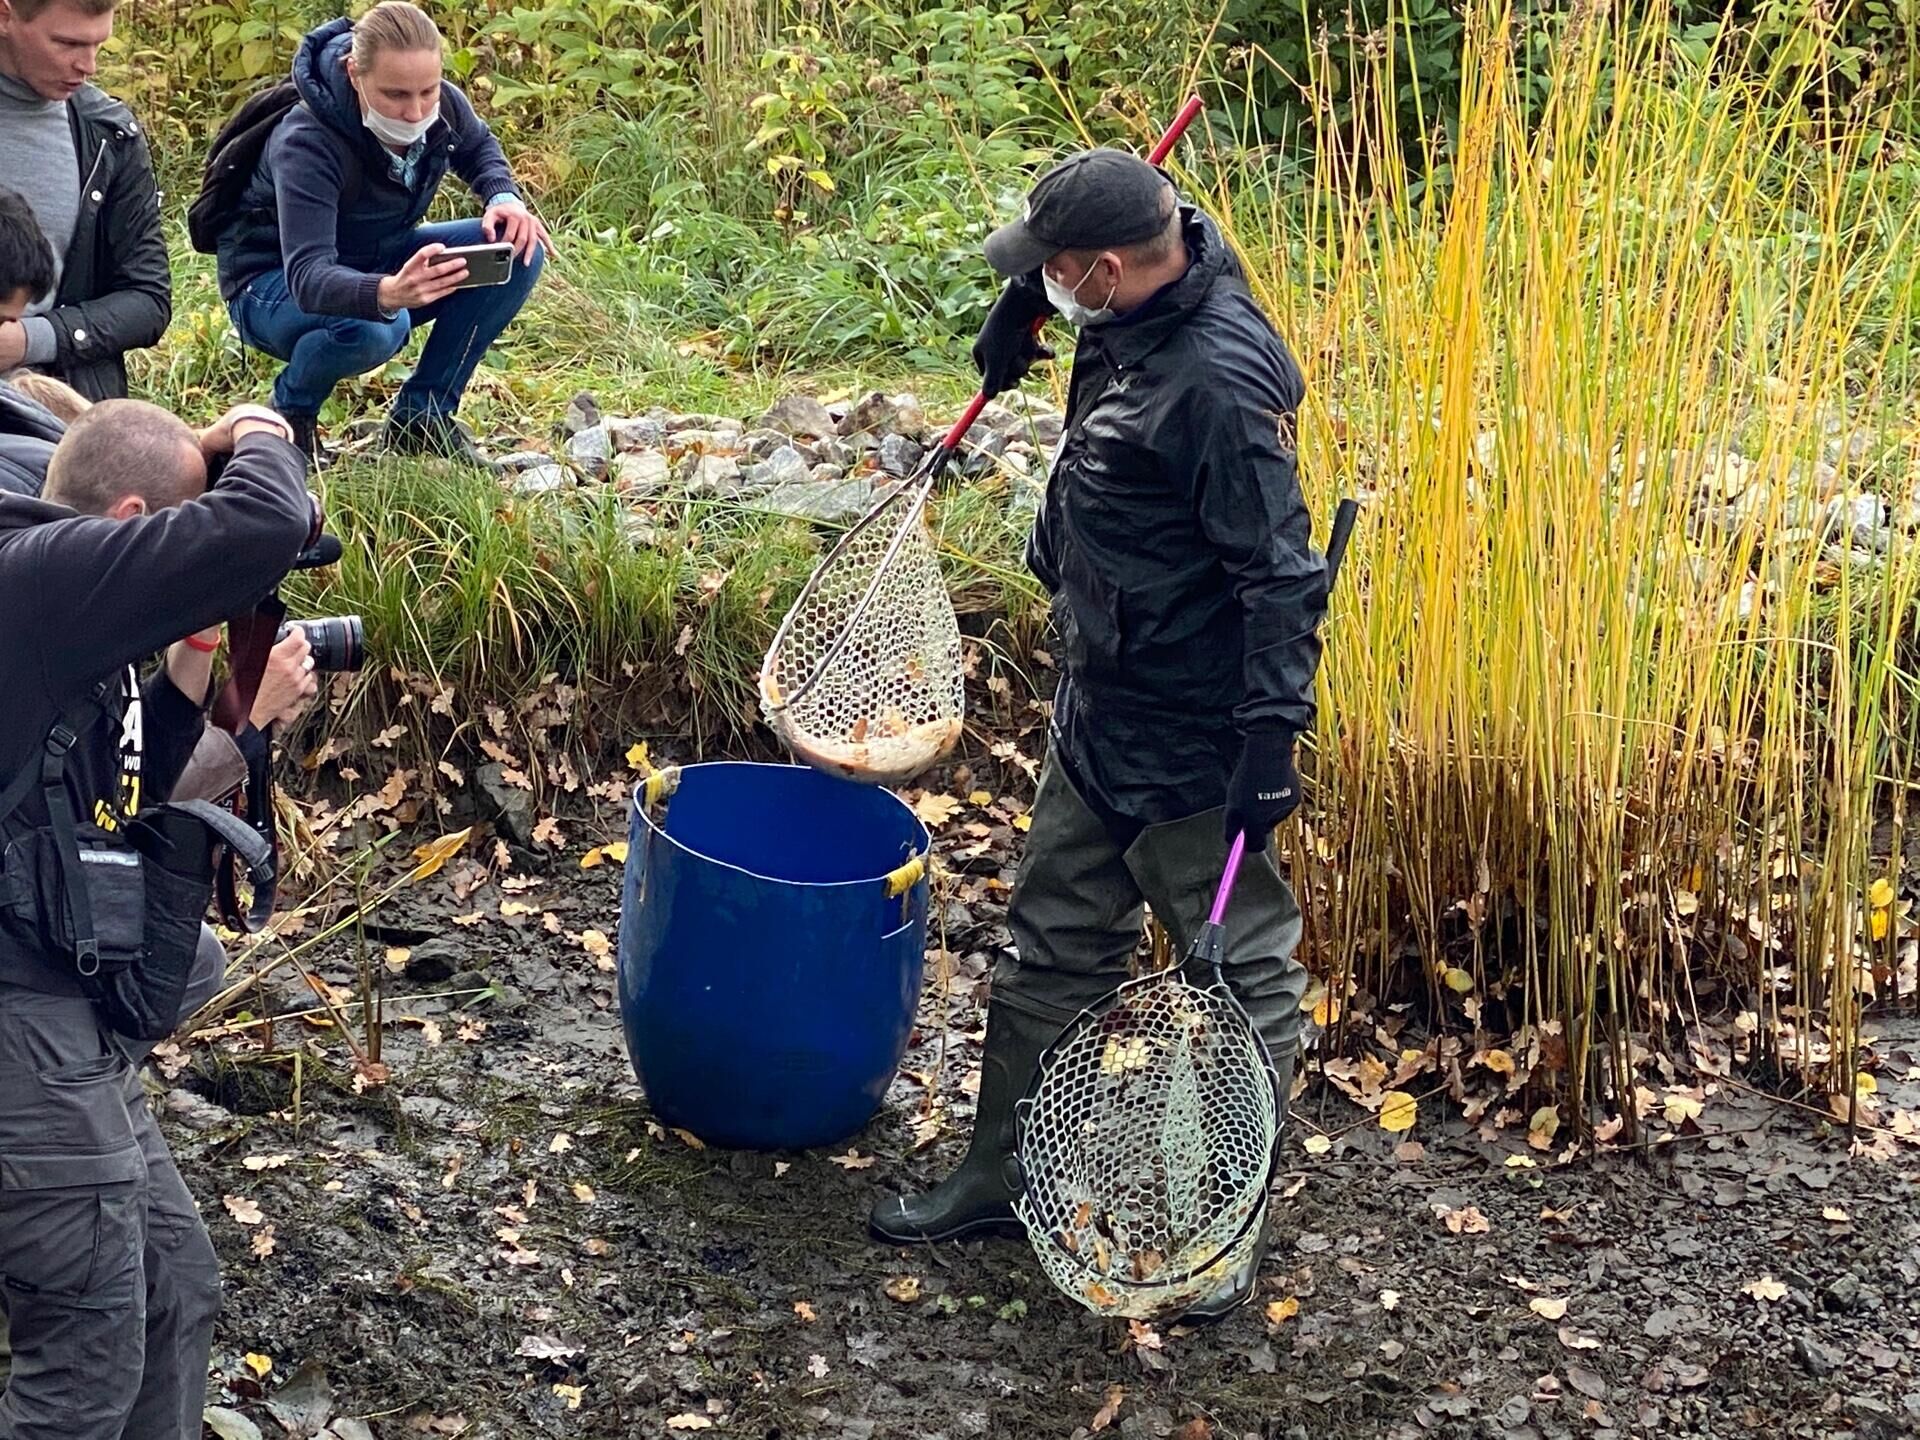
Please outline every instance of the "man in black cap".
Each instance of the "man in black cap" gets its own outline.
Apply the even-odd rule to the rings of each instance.
[[[1292,435],[1304,384],[1297,364],[1251,296],[1239,264],[1211,219],[1182,204],[1164,173],[1121,150],[1093,149],[1055,167],[1033,188],[1024,217],[989,236],[985,258],[1008,282],[973,350],[989,395],[1017,384],[1043,350],[1033,322],[1055,313],[1079,327],[1067,417],[1027,562],[1049,591],[1064,675],[1053,709],[1051,745],[1008,918],[1016,950],[995,968],[975,1129],[965,1162],[930,1193],[882,1200],[869,1220],[878,1237],[903,1244],[1019,1231],[1014,1218],[1013,1109],[1059,1030],[1125,979],[1149,905],[1183,951],[1203,921],[1232,840],[1244,832],[1251,842],[1227,915],[1225,975],[1267,1043],[1287,1094],[1298,1047],[1305,973],[1295,958],[1302,917],[1274,858],[1273,831],[1299,804],[1294,738],[1310,727],[1326,581],[1298,484]],[[1253,1296],[1260,1255],[1188,1318],[1217,1318]]]

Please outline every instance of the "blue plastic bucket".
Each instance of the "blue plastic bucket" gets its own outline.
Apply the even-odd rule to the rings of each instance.
[[[858,1132],[877,1110],[905,1052],[923,980],[929,889],[921,869],[931,841],[907,805],[887,790],[847,783],[799,766],[712,762],[667,773],[678,786],[649,806],[645,791],[635,794],[618,937],[620,1002],[629,1055],[657,1117],[718,1147],[794,1150],[833,1143]]]

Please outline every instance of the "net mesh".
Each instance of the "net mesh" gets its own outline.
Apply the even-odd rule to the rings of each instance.
[[[866,783],[900,783],[938,762],[960,736],[964,712],[964,678],[958,625],[925,516],[924,488],[904,485],[831,553],[803,590],[762,666],[760,686],[763,715],[800,761]]]
[[[1224,986],[1200,989],[1170,971],[1124,985],[1106,1010],[1083,1018],[1054,1046],[1034,1093],[1020,1105],[1019,1155],[1026,1188],[1015,1206],[1040,1262],[1061,1291],[1098,1314],[1142,1318],[1176,1312],[1213,1293],[1254,1251],[1264,1219],[1280,1115],[1274,1075],[1260,1041]]]

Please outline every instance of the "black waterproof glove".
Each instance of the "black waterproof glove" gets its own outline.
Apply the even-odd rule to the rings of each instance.
[[[1245,736],[1241,755],[1229,784],[1225,812],[1225,835],[1229,844],[1242,833],[1247,834],[1252,848],[1263,848],[1275,828],[1298,808],[1301,798],[1300,783],[1294,760],[1295,733],[1282,728],[1251,731]]]
[[[982,391],[990,398],[1019,384],[1037,360],[1054,358],[1052,350],[1040,344],[1033,331],[1034,320],[1056,313],[1047,297],[1038,271],[1009,280],[991,310],[972,349],[972,357],[982,376]]]

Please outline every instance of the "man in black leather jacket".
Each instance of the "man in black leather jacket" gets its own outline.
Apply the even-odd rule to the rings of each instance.
[[[896,1244],[1012,1229],[1012,1110],[1059,1029],[1123,981],[1141,935],[1144,901],[1184,949],[1203,921],[1232,839],[1246,833],[1250,851],[1227,915],[1225,972],[1289,1086],[1301,1027],[1300,911],[1274,860],[1273,830],[1299,804],[1294,739],[1311,726],[1326,582],[1297,479],[1292,430],[1304,387],[1297,364],[1249,293],[1239,263],[1210,219],[1181,204],[1163,173],[1119,150],[1092,150],[1062,163],[1035,186],[1026,217],[988,239],[986,258],[1009,281],[974,350],[990,394],[1016,383],[1040,352],[1032,322],[1055,313],[1080,327],[1066,422],[1027,559],[1051,595],[1064,677],[1053,709],[1052,745],[1008,919],[1017,951],[995,969],[975,1135],[963,1166],[929,1194],[884,1200],[870,1218],[873,1231]],[[1212,1319],[1251,1298],[1259,1259],[1191,1317]]]

